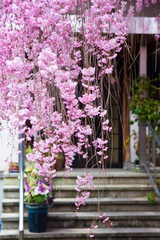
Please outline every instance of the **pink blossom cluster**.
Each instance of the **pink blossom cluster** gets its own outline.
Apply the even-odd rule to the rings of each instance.
[[[80,0],[82,1],[70,0],[51,1],[45,0],[2,0],[0,8],[0,118],[8,122],[9,134],[14,137],[14,130],[18,129],[19,133],[25,133],[25,139],[19,139],[18,144],[24,140],[29,142],[34,138],[33,151],[27,155],[27,159],[34,162],[40,176],[45,176],[46,180],[55,178],[55,166],[58,153],[63,153],[65,158],[65,167],[66,173],[72,170],[72,165],[76,154],[89,161],[91,148],[94,148],[95,155],[101,157],[101,164],[107,157],[107,135],[111,130],[109,125],[108,114],[103,101],[102,86],[103,80],[113,73],[113,62],[121,48],[126,38],[127,30],[123,15],[125,4],[121,4],[123,9],[117,9],[118,0]],[[85,174],[83,181],[78,178],[79,189],[81,189],[82,185],[86,185],[88,190],[77,197],[77,207],[84,203],[89,196],[89,190],[93,188],[91,176]],[[97,138],[96,131],[95,118],[99,121],[101,130],[99,132],[101,133]],[[73,25],[78,25],[78,28],[74,28]],[[29,121],[30,125],[25,123]]]
[[[151,0],[152,5],[153,4],[156,4],[157,2],[157,0]]]
[[[127,30],[126,25],[123,18],[123,10],[118,10],[114,11],[117,5],[116,1],[112,1],[110,0],[106,1],[102,0],[100,1],[92,1],[91,7],[86,13],[86,20],[84,24],[83,34],[84,34],[87,41],[87,45],[89,44],[90,48],[89,51],[96,55],[98,62],[98,66],[101,68],[100,75],[105,74],[111,74],[113,70],[113,67],[110,60],[118,55],[114,53],[121,51],[121,44],[123,44],[125,39],[125,35],[127,34]],[[102,37],[103,32],[107,34],[107,36],[111,36],[113,37]],[[116,34],[113,36],[113,31]]]
[[[150,4],[149,0],[144,0],[145,6],[148,7],[150,6]]]
[[[109,229],[112,225],[112,221],[109,220],[109,217],[106,216],[106,213],[100,213],[99,218],[100,219],[101,219],[103,223],[109,222],[108,223],[108,227]]]
[[[98,217],[98,219],[96,218],[93,222],[93,223],[88,230],[89,230],[89,236],[90,238],[94,238],[94,229],[97,229],[98,227],[97,223],[96,225],[97,220],[99,220],[101,220],[103,224],[107,223],[107,227],[110,228],[112,227],[112,221],[109,220],[109,217],[106,216],[106,213],[100,213]]]
[[[45,176],[46,180],[52,179],[56,176],[55,166],[58,153],[63,153],[65,158],[65,167],[66,173],[72,170],[73,162],[77,154],[87,162],[94,154],[98,160],[100,165],[104,167],[104,162],[108,157],[107,153],[108,135],[111,130],[108,113],[106,107],[103,97],[103,89],[104,81],[109,81],[114,69],[114,60],[121,49],[126,39],[127,31],[126,23],[124,20],[124,15],[128,8],[126,1],[110,0],[56,0],[52,1],[44,0],[1,0],[0,7],[0,119],[7,121],[10,136],[14,137],[14,133],[17,128],[20,133],[25,133],[25,138],[19,140],[18,143],[25,141],[29,142],[34,138],[33,151],[27,155],[27,159],[34,162],[40,176]],[[77,189],[78,193],[76,206],[84,205],[86,200],[90,195],[89,191],[93,189],[92,177],[86,173],[83,177],[78,177],[77,182]],[[143,5],[156,4],[157,0],[146,1],[136,0],[136,11],[141,12]],[[133,0],[128,0],[127,2],[130,6],[128,15],[133,17],[134,11]],[[99,124],[99,129],[97,130],[96,120]],[[82,191],[86,185],[87,191]],[[25,124],[29,121],[30,124]]]
[[[99,155],[101,157],[99,161],[100,166],[102,166],[104,170],[104,160],[106,160],[108,157],[108,155],[104,153],[108,150],[107,143],[108,145],[108,140],[103,140],[99,138],[97,138],[97,139],[93,141],[93,145],[97,150],[97,155]]]
[[[75,188],[78,193],[76,198],[76,202],[75,204],[77,208],[78,211],[81,205],[85,205],[86,204],[86,200],[88,199],[90,195],[90,190],[94,190],[93,183],[93,177],[92,175],[88,173],[84,173],[84,175],[82,176],[77,176],[77,180],[76,181],[77,187]],[[87,191],[88,189],[89,191]]]
[[[138,0],[134,1],[133,0],[129,0],[125,1],[119,1],[119,3],[118,8],[120,4],[121,5],[121,9],[124,13],[126,16],[131,17],[137,16],[137,12],[139,17],[142,10],[143,12],[141,16],[145,17],[145,11],[146,13],[145,9],[146,7],[148,8],[152,6],[153,5],[154,5],[158,4],[158,1],[156,0]],[[154,9],[157,10],[158,10],[158,8],[156,9],[156,6],[154,6]],[[156,13],[155,16],[157,19]],[[158,7],[158,5],[157,6]]]
[[[137,0],[136,3],[136,11],[139,12],[143,9],[143,0]]]
[[[95,224],[91,225],[92,226],[88,229],[89,231],[89,236],[90,238],[94,238],[94,235],[93,230],[98,228],[98,225],[93,225]]]

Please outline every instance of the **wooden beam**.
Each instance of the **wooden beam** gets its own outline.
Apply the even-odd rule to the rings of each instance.
[[[130,34],[160,34],[160,26],[159,21],[157,21],[156,17],[125,17],[124,19],[126,23],[129,35]],[[71,21],[72,30],[75,32],[80,32],[81,26],[82,28],[83,19],[78,16],[78,20],[77,22],[77,17],[76,15],[72,15],[70,16],[72,23]],[[106,30],[103,30],[103,33],[115,33],[115,31],[114,27],[110,26],[110,28]]]
[[[129,63],[128,58],[128,54],[126,49],[124,49],[124,69],[123,86],[123,109],[122,113],[123,121],[123,167],[125,168],[130,161],[130,149],[129,144],[126,144],[126,143],[130,136],[130,127],[129,123],[130,119],[130,112],[129,108],[130,102],[130,89],[129,91],[130,83],[130,74],[128,69]]]
[[[125,17],[126,25],[127,23],[128,33],[133,34],[160,34],[160,26],[159,21],[157,21],[156,17]]]
[[[146,77],[147,75],[147,47],[145,46],[140,46],[140,76],[142,77]]]
[[[141,169],[143,168],[144,162],[145,164],[147,159],[146,150],[146,125],[145,123],[141,121],[141,118],[139,121],[139,164]],[[140,46],[140,76],[142,77],[146,77],[147,75],[147,47],[145,46]],[[142,97],[140,96],[139,96],[140,98]],[[143,81],[145,81],[144,79]]]

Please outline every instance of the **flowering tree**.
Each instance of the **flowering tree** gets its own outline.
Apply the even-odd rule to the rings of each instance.
[[[109,88],[112,81],[113,63],[125,40],[127,29],[123,16],[126,9],[126,1],[111,0],[2,0],[0,7],[0,117],[8,122],[11,137],[13,134],[13,129],[19,129],[19,133],[24,133],[28,142],[34,135],[34,141],[33,152],[27,155],[28,160],[34,162],[40,176],[45,176],[46,181],[55,177],[55,171],[54,166],[56,162],[56,157],[58,153],[63,152],[65,159],[65,169],[66,173],[72,169],[72,164],[77,153],[88,162],[93,156],[97,161],[97,165],[104,168],[104,162],[107,157],[107,152],[108,134],[111,130],[109,124],[108,113],[106,109],[106,100],[104,100],[104,89],[107,84]],[[92,177],[86,173],[82,178],[77,179],[77,191],[81,193],[83,184],[87,184],[89,190],[92,189]],[[78,194],[77,201],[77,208],[84,203],[90,193]],[[141,9],[142,1],[137,0],[136,8],[137,12]],[[129,9],[129,14],[133,13],[133,5]],[[97,131],[96,127],[96,122],[100,123]],[[26,121],[30,121],[30,126],[26,125]],[[144,2],[149,5],[149,0]],[[24,139],[20,139],[19,142],[24,141]]]
[[[107,158],[107,133],[111,130],[103,99],[103,85],[114,69],[112,61],[120,50],[125,39],[126,31],[125,23],[123,20],[123,11],[117,8],[116,1],[89,1],[85,0],[81,1],[51,1],[43,0],[35,1],[3,0],[1,7],[0,40],[1,62],[0,68],[1,108],[1,118],[8,121],[11,135],[13,129],[18,128],[20,133],[25,133],[25,137],[29,142],[34,135],[34,144],[33,153],[28,154],[28,160],[35,162],[40,175],[45,175],[49,178],[55,177],[53,167],[56,161],[56,154],[63,151],[65,158],[65,167],[66,171],[70,171],[75,155],[79,154],[85,159],[89,160],[88,150],[92,145],[97,151],[93,153],[100,156],[98,164],[103,165],[103,161]],[[95,116],[101,123],[100,138],[97,138],[95,126]],[[31,128],[25,124],[27,120],[31,122]]]

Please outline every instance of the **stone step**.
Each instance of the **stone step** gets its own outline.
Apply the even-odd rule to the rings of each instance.
[[[98,214],[95,212],[80,212],[76,213],[72,212],[49,212],[48,215],[47,225],[47,229],[58,228],[88,228],[92,225],[94,220],[94,224],[99,226],[101,228],[105,228],[108,226],[109,222],[105,223],[103,223],[101,219],[98,218]],[[160,227],[160,212],[107,212],[106,215],[112,222],[112,224],[113,228],[122,227],[126,228],[127,227],[149,227],[156,228]],[[2,220],[2,229],[18,229],[19,222],[19,214],[17,213],[3,213],[1,218]],[[25,213],[24,218],[24,224],[26,230],[28,227],[27,217],[27,213]]]
[[[93,231],[95,235],[95,240],[100,240],[104,239],[111,240],[130,240],[134,239],[139,240],[159,240],[160,238],[160,228],[110,228],[112,229],[104,228],[98,228]],[[31,233],[27,230],[24,231],[24,240],[31,239],[29,240],[33,240],[37,239],[40,240],[44,239],[59,240],[86,240],[88,235],[89,235],[89,230],[85,228],[81,229],[77,228],[70,228],[66,229],[62,228],[64,229],[55,229],[48,231],[44,233]],[[0,233],[0,239],[11,240],[19,239],[18,238],[19,233],[18,230],[2,230]]]
[[[158,201],[154,201],[153,203],[149,203],[147,198],[91,198],[87,199],[86,204],[85,206],[81,206],[79,211],[89,211],[94,212],[98,211],[98,204],[100,204],[100,207],[101,211],[106,212],[112,212],[116,211],[120,212],[123,211],[127,212],[132,211],[141,211],[139,212],[146,211],[158,211],[160,210],[160,206]],[[48,208],[50,212],[74,212],[76,211],[75,200],[74,198],[56,198],[52,207]],[[3,213],[14,213],[19,211],[19,200],[17,199],[3,199],[2,203],[3,209]],[[25,210],[26,212],[26,207]]]
[[[88,228],[93,224],[93,220],[100,228],[104,228],[108,227],[108,223],[104,224],[101,220],[100,222],[96,212],[81,212],[75,213],[57,212],[55,213],[51,212],[49,213],[48,222],[48,226],[47,224],[48,229],[55,228]],[[156,228],[160,227],[160,213],[154,212],[106,212],[106,216],[109,217],[110,221],[112,221],[113,227],[114,228],[124,227],[122,228],[130,227],[151,227]]]
[[[105,212],[113,222],[113,229],[108,229],[102,224],[99,225],[100,228],[95,230],[95,239],[100,240],[104,239],[111,240],[119,239],[124,240],[156,240],[160,239],[160,216],[159,212],[160,208],[157,201],[151,204],[148,202],[147,197],[148,193],[152,191],[153,187],[149,183],[147,175],[143,173],[136,173],[122,170],[114,171],[115,170],[99,173],[96,169],[91,171],[94,177],[95,191],[91,191],[91,196],[87,201],[86,206],[80,207],[80,211],[76,214],[75,199],[76,194],[75,187],[76,177],[83,174],[85,170],[77,170],[70,173],[68,178],[63,178],[65,172],[58,172],[57,176],[54,180],[55,194],[55,198],[53,206],[49,208],[48,221],[48,231],[45,233],[32,234],[25,230],[25,236],[24,240],[31,239],[36,239],[40,240],[45,239],[58,240],[86,240],[89,232],[88,228],[92,223],[94,217],[99,210],[98,206],[100,202],[100,211]],[[18,174],[11,174],[5,177],[5,181],[2,220],[2,228],[4,229],[0,234],[0,239],[12,240],[17,239],[19,234],[16,229],[18,228],[19,194],[19,185]],[[27,218],[26,207],[25,210],[25,227],[27,230]]]
[[[94,188],[96,189],[90,192],[90,197],[102,197],[117,198],[121,198],[141,197],[148,196],[148,195],[152,190],[153,192],[153,187],[150,185],[131,185],[127,184],[129,185],[95,185]],[[76,193],[75,188],[77,186],[69,185],[64,186],[66,185],[58,186],[58,185],[54,187],[55,191],[55,198],[75,197],[76,197]],[[88,190],[86,189],[84,188],[84,190]]]
[[[4,185],[3,190],[3,192],[4,198],[9,199],[13,199],[17,198],[18,200],[19,196],[19,185],[14,185],[16,186],[12,185]]]
[[[95,185],[100,184],[108,185],[111,184],[137,184],[137,182],[140,184],[150,184],[147,174],[143,173],[137,173],[129,171],[119,170],[107,170],[104,172],[103,172],[99,170],[89,171],[90,170],[86,171],[90,173],[93,175],[93,181]],[[77,172],[78,171],[73,171],[68,174],[66,178],[64,178],[64,173],[63,171],[57,172],[56,177],[53,182],[57,185],[76,185],[76,180],[78,175],[80,175],[81,176],[84,172],[84,170],[80,170]]]
[[[116,211],[120,212],[121,211],[141,211],[139,212],[146,211],[158,211],[160,210],[160,206],[158,201],[154,201],[153,203],[149,203],[147,198],[91,198],[87,199],[86,204],[85,206],[81,206],[79,211],[98,211],[98,205],[100,205],[100,210],[104,212],[108,212],[112,211],[112,212]],[[49,208],[49,211],[60,212],[66,212],[70,211],[75,212],[75,199],[73,198],[58,198],[54,200],[54,202],[53,206]]]
[[[7,185],[15,185],[13,186],[18,185],[19,185],[19,173],[12,173],[8,174],[10,173],[5,173],[4,184]]]
[[[4,171],[0,170],[0,179],[4,179]]]
[[[19,212],[19,199],[11,199],[13,198],[7,199],[3,198],[2,203],[2,213],[12,213]]]
[[[148,195],[152,190],[153,192],[153,187],[150,185],[131,185],[127,184],[129,185],[95,185],[94,188],[96,190],[91,191],[90,194],[91,197],[106,197],[116,198],[118,197],[123,198],[129,197],[127,198],[135,197],[139,197],[148,196]],[[54,186],[55,194],[55,198],[61,198],[76,197],[76,193],[75,188],[77,186],[69,185],[60,185],[62,186],[56,185],[58,186]],[[7,185],[9,186],[4,186],[4,198],[19,198],[19,186],[11,186]],[[86,189],[84,188],[84,190],[88,190]]]
[[[108,169],[104,172],[101,171],[97,169],[93,169],[93,170],[88,169],[86,172],[90,172],[93,176],[93,180],[94,184],[102,184],[102,183],[107,185],[110,184],[137,184],[137,182],[140,184],[149,184],[149,180],[147,174],[145,173],[137,173],[125,170],[118,169],[118,170]],[[64,178],[64,171],[59,171],[56,173],[56,177],[53,182],[57,185],[75,185],[76,183],[77,176],[80,175],[80,177],[86,171],[84,169],[78,169],[75,171],[73,170],[72,172],[68,173],[67,177]],[[8,174],[5,174],[5,185],[19,185],[19,179],[18,181],[19,174],[17,173],[12,173]]]
[[[133,177],[129,178],[131,177],[126,178],[128,177],[105,177],[103,178],[94,178],[93,180],[93,184],[96,185],[101,184],[108,185],[113,184],[111,185],[128,184],[137,184],[137,181],[140,184],[150,184],[148,177],[143,178],[137,177],[138,178]],[[54,184],[57,185],[76,185],[76,181],[77,179],[73,177],[74,178],[68,177],[70,178],[64,178],[56,177],[54,180]]]

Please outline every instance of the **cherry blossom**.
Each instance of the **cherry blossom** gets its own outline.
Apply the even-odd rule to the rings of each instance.
[[[50,1],[44,0],[2,0],[0,8],[0,127],[2,119],[6,121],[8,126],[9,134],[14,140],[16,129],[20,133],[25,135],[25,140],[30,143],[34,139],[32,152],[27,154],[27,160],[34,162],[39,175],[44,177],[48,181],[56,176],[55,166],[57,159],[57,154],[62,153],[65,158],[65,174],[72,170],[72,166],[76,155],[86,160],[86,165],[92,157],[98,158],[97,165],[104,166],[104,162],[108,157],[107,151],[108,147],[108,135],[112,129],[110,125],[109,118],[105,103],[103,97],[104,92],[103,87],[104,80],[108,82],[114,71],[114,60],[117,56],[126,40],[127,32],[127,26],[124,17],[126,13],[129,16],[133,16],[135,11],[140,12],[143,7],[143,0],[137,0],[135,8],[132,1],[128,1],[110,0],[83,0],[79,1],[73,0]],[[76,200],[77,209],[86,203],[87,198],[90,196],[90,190],[93,190],[93,183],[92,178],[88,173],[83,176],[77,178],[77,189],[78,194]],[[144,0],[145,7],[150,4],[156,4],[157,1],[150,1]],[[99,130],[97,130],[96,122],[99,122]],[[17,144],[24,141],[22,137]],[[91,157],[91,152],[96,154]]]

